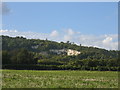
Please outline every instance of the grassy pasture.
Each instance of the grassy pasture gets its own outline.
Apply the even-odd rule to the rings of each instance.
[[[117,88],[118,86],[118,72],[106,71],[68,71],[70,70],[62,71],[41,71],[23,70],[2,70],[2,87],[5,88]]]

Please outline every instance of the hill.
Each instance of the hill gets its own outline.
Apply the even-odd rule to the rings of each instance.
[[[50,65],[58,65],[57,68],[62,66],[64,68],[65,66],[70,69],[74,67],[73,66],[77,69],[81,69],[82,68],[86,69],[87,68],[88,70],[91,69],[87,67],[91,67],[93,70],[93,67],[97,67],[96,68],[103,66],[104,68],[109,67],[114,67],[116,68],[118,64],[117,61],[118,55],[118,51],[112,50],[109,51],[107,50],[94,47],[90,47],[79,45],[77,45],[68,41],[65,43],[66,42],[61,42],[59,43],[54,41],[50,41],[46,39],[47,40],[33,39],[27,39],[23,37],[17,37],[1,36],[2,38],[2,48],[3,60],[3,64],[8,66],[8,64],[12,65],[15,64],[19,64],[19,65],[23,64],[45,65],[49,65],[47,68],[49,68]],[[52,50],[61,50],[64,49],[68,50],[69,49],[74,50],[80,52],[80,54],[79,55],[75,55],[69,56],[65,54],[58,54],[50,52]],[[108,71],[108,68],[107,69]]]
[[[104,57],[104,55],[109,58],[109,57],[113,58],[117,57],[118,53],[117,55],[118,51],[113,50],[109,51],[107,50],[94,47],[81,46],[81,45],[79,46],[75,44],[73,44],[68,41],[66,43],[62,42],[59,43],[57,42],[47,40],[33,39],[28,39],[21,37],[16,37],[2,36],[2,50],[7,50],[9,51],[21,48],[25,48],[30,51],[35,52],[39,52],[46,51],[46,52],[52,49],[71,49],[79,51],[83,53],[95,53],[92,56],[96,54],[103,55]]]

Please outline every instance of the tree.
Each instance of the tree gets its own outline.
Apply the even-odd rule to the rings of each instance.
[[[23,48],[19,50],[15,58],[16,58],[16,63],[19,64],[34,64],[35,62],[34,61],[33,54],[31,53],[26,49]]]
[[[2,64],[10,64],[11,60],[10,62],[10,56],[8,51],[2,51]]]

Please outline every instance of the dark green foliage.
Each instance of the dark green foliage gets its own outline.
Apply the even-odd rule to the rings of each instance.
[[[119,63],[118,60],[118,51],[112,50],[108,51],[108,50],[92,47],[87,47],[80,45],[79,46],[73,43],[68,42],[70,41],[65,42],[67,43],[61,42],[60,43],[47,40],[32,39],[28,39],[21,37],[14,37],[16,38],[6,36],[2,36],[2,56],[3,68],[7,68],[10,69],[15,68],[13,69],[18,69],[22,67],[22,69],[39,69],[37,70],[43,69],[62,70],[69,70],[67,69],[74,70],[100,70],[98,71],[105,70],[114,70],[112,71],[118,70]],[[58,55],[49,51],[51,49],[71,49],[76,50],[81,52],[82,53],[77,56],[67,56],[66,54],[62,54]]]
[[[29,51],[23,48],[21,49],[20,50],[16,56],[16,57],[17,64],[33,64],[33,57],[32,53],[28,52]]]
[[[2,64],[9,64],[10,62],[10,56],[8,52],[9,51],[2,51]]]
[[[2,63],[5,64],[35,64],[34,55],[26,49],[22,48],[21,49],[10,51],[12,52],[8,51],[2,51]]]

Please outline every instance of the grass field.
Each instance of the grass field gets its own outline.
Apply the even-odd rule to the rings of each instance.
[[[3,70],[2,73],[3,80],[2,83],[2,87],[5,88],[117,88],[118,86],[118,74],[117,72],[107,71],[41,71],[23,70]]]

